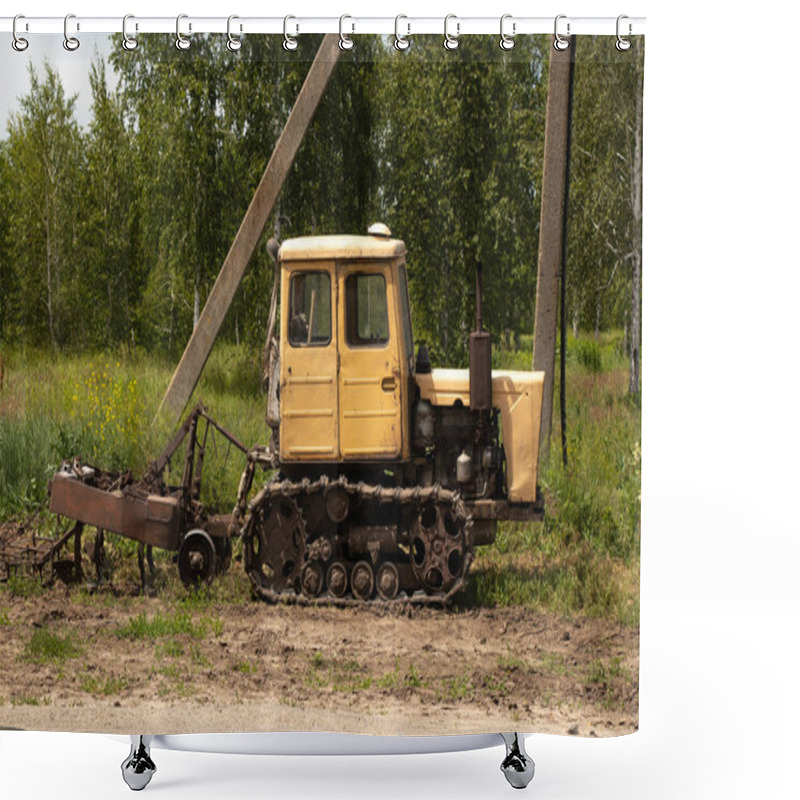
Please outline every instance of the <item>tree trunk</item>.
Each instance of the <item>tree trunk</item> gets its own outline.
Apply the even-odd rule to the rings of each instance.
[[[196,273],[195,277],[194,290],[193,321],[193,331],[197,326],[201,311],[199,277]]]
[[[50,232],[49,219],[45,226],[46,250],[46,287],[47,291],[46,304],[48,315],[49,333],[53,350],[57,350],[57,340],[55,330],[53,290],[52,261],[52,239]]]
[[[642,93],[637,91],[636,96],[636,108],[634,128],[634,145],[631,193],[632,197],[633,225],[632,279],[631,300],[630,341],[630,378],[629,391],[631,395],[638,395],[640,391],[641,306],[642,272],[641,231],[642,209]]]

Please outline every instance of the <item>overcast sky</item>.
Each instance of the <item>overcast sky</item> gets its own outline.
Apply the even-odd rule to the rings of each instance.
[[[59,36],[43,36],[29,37],[30,45],[24,52],[18,53],[11,47],[11,34],[1,34],[0,39],[0,138],[6,138],[9,115],[18,108],[18,99],[29,92],[28,64],[33,61],[41,75],[45,58],[58,69],[67,95],[77,94],[76,115],[79,124],[85,128],[90,118],[91,97],[89,78],[91,62],[98,53],[107,58],[112,45],[107,35],[80,35],[81,46],[75,52],[68,52],[62,47],[63,38]],[[107,68],[110,85],[115,85],[113,69]]]

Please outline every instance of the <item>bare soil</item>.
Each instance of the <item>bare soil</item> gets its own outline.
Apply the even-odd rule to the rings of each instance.
[[[564,617],[520,607],[487,609],[390,608],[311,608],[267,605],[251,598],[241,568],[233,567],[235,587],[230,602],[205,602],[176,608],[175,599],[132,596],[134,589],[101,588],[95,592],[57,584],[38,595],[17,598],[0,586],[0,728],[135,733],[307,730],[416,735],[518,730],[608,737],[636,731],[638,716],[638,630],[608,620]],[[121,637],[131,620],[143,614],[147,620],[188,615],[194,629],[169,636]],[[74,646],[60,657],[31,651],[32,636],[38,628]]]

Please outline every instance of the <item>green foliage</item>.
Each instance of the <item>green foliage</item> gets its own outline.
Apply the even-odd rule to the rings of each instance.
[[[639,406],[628,398],[625,360],[620,352],[618,332],[612,332],[595,339],[583,336],[568,341],[567,375],[568,467],[564,467],[554,438],[549,462],[541,465],[539,479],[545,498],[545,519],[543,524],[499,523],[495,545],[478,551],[466,594],[459,601],[462,605],[523,605],[554,609],[566,614],[580,612],[600,616],[612,616],[627,624],[638,624],[639,605],[638,594],[641,463]],[[553,420],[560,419],[557,408]]]
[[[206,298],[289,113],[321,36],[303,37],[300,53],[287,57],[277,36],[248,39],[248,58],[219,48],[213,35],[195,35],[190,52],[178,53],[170,36],[146,36],[134,52],[112,49],[108,65],[99,56],[90,66],[91,119],[84,131],[75,122],[75,97],[66,97],[58,71],[47,62],[41,74],[32,68],[29,93],[22,97],[0,148],[0,176],[7,191],[0,201],[0,340],[76,348],[112,346],[180,351]],[[454,53],[442,53],[440,37],[418,36],[410,52],[398,56],[387,38],[362,36],[355,52],[342,55],[266,228],[280,238],[316,233],[363,232],[374,219],[383,218],[407,244],[416,339],[428,342],[436,364],[465,364],[465,334],[474,321],[474,264],[485,264],[485,317],[493,332],[518,334],[532,329],[549,44],[548,37],[524,37],[511,52],[500,52],[491,37],[478,37]],[[632,173],[643,50],[636,42],[633,54],[609,55],[604,38],[582,38],[577,49],[568,278],[568,314],[575,327],[622,325],[630,302],[630,247],[638,245],[638,220],[632,207]],[[262,345],[273,269],[264,247],[258,247],[223,328],[224,340]]]
[[[449,678],[443,680],[437,694],[437,698],[441,701],[456,701],[466,699],[472,697],[475,692],[475,688],[470,678],[466,675],[462,674]]]
[[[183,656],[184,652],[184,648],[180,641],[170,639],[165,642],[161,643],[156,646],[155,652],[156,658],[168,657],[177,658]]]
[[[8,592],[12,597],[27,598],[38,596],[44,593],[45,588],[39,579],[26,573],[14,570],[10,574],[6,584]]]
[[[48,696],[40,697],[29,695],[23,695],[11,699],[11,704],[14,706],[32,706],[36,707],[44,705],[44,706],[48,706],[52,704],[52,699]]]
[[[627,325],[630,330],[634,255],[641,250],[641,208],[637,206],[637,191],[641,191],[641,176],[636,174],[637,157],[635,151],[641,140],[644,42],[639,39],[627,53],[611,52],[604,37],[581,37],[576,48],[570,189],[567,289],[568,318],[573,327],[598,330]]]
[[[106,697],[117,695],[125,689],[128,685],[128,680],[123,676],[100,676],[94,675],[84,672],[80,677],[80,684],[82,691],[92,695]]]
[[[24,648],[22,656],[24,660],[43,665],[62,662],[79,656],[83,651],[81,647],[75,644],[69,634],[63,637],[58,636],[45,627],[41,627],[34,630]]]
[[[375,682],[369,668],[354,660],[349,660],[341,662],[331,659],[325,659],[320,651],[316,651],[309,659],[310,668],[304,677],[304,682],[315,689],[328,689],[334,692],[345,693],[350,693],[368,690]]]
[[[4,154],[6,158],[4,192],[11,187],[15,193],[4,225],[8,239],[14,243],[11,280],[14,302],[11,318],[26,334],[27,342],[48,343],[55,349],[80,337],[83,306],[81,301],[80,252],[72,245],[78,225],[78,204],[74,201],[84,190],[83,155],[78,127],[74,117],[75,97],[66,97],[58,72],[46,61],[42,77],[30,63],[30,93],[20,98],[18,111],[11,115]]]
[[[541,155],[543,144],[544,94],[540,78],[548,50],[544,36],[521,39],[513,53],[498,55],[496,43],[484,37],[442,59],[440,39],[433,37],[416,37],[414,46],[401,60],[387,59],[378,63],[376,85],[383,136],[379,166],[383,218],[405,240],[408,251],[412,312],[416,340],[427,342],[434,364],[460,366],[466,364],[466,331],[474,325],[474,278],[476,262],[484,263],[485,318],[493,331],[532,329],[539,196],[534,187],[541,181]]]
[[[142,611],[138,616],[129,619],[128,623],[118,626],[114,632],[118,638],[126,638],[135,640],[152,639],[182,635],[197,639],[203,639],[210,633],[218,637],[222,631],[222,622],[217,618],[203,617],[196,621],[186,612],[177,612],[170,616],[165,616],[157,613],[150,619],[146,612]]]
[[[146,422],[144,410],[145,406],[137,379],[124,377],[120,373],[120,362],[113,368],[107,363],[94,370],[83,381],[74,383],[74,392],[69,399],[71,431],[80,430],[86,441],[81,442],[81,434],[65,434],[63,428],[59,430],[60,444],[77,446],[81,449],[68,454],[84,453],[91,463],[101,464],[107,469],[123,471],[142,466],[142,443]]]
[[[403,682],[403,686],[410,688],[419,688],[424,687],[425,683],[420,676],[414,664],[410,662],[408,671],[404,677]]]
[[[601,659],[595,659],[590,665],[589,671],[583,681],[588,684],[604,684],[616,678],[621,678],[630,679],[630,671],[622,666],[620,657],[612,657],[607,667]]]
[[[104,469],[131,470],[136,477],[141,474],[149,461],[159,455],[175,432],[173,428],[150,425],[174,366],[151,356],[119,354],[118,361],[105,356],[65,355],[55,359],[43,352],[11,350],[6,352],[6,387],[0,397],[0,520],[37,509],[45,500],[47,483],[63,459],[77,457]],[[251,351],[222,343],[214,350],[190,405],[201,398],[211,414],[242,442],[250,445],[265,441],[264,400],[257,380],[253,377],[255,360]],[[213,430],[208,437],[201,498],[211,511],[229,511],[235,501],[236,489],[245,463],[243,455]],[[112,538],[121,554],[136,546],[129,540]],[[183,463],[178,457],[171,481],[178,484]],[[225,586],[215,587],[208,599],[210,603]],[[224,378],[229,363],[233,374]]]
[[[320,651],[316,651],[311,658],[311,665],[316,669],[322,669],[325,665],[325,659]]]
[[[575,357],[580,365],[590,372],[597,373],[601,372],[602,368],[602,360],[600,348],[596,341],[590,340],[575,340]]]

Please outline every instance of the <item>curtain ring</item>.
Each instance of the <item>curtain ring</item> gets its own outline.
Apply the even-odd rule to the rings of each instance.
[[[407,24],[407,35],[402,37],[399,33],[399,23],[401,19],[407,19],[407,15],[398,15],[395,19],[395,40],[394,45],[395,49],[402,52],[408,50],[411,44],[407,36],[410,31],[410,25]]]
[[[227,41],[226,46],[229,51],[234,52],[238,51],[242,47],[242,43],[241,39],[233,36],[231,30],[231,24],[234,19],[239,19],[238,15],[232,15],[228,17],[227,28]]]
[[[554,48],[559,51],[566,50],[569,46],[569,39],[560,34],[558,28],[559,20],[568,18],[564,14],[560,14],[555,17],[554,30]],[[570,34],[570,24],[568,21],[566,27],[568,37]]]
[[[354,49],[354,40],[343,33],[343,24],[345,19],[352,19],[351,15],[345,14],[340,17],[339,24],[339,37],[340,35],[339,46],[342,51],[348,51]],[[350,27],[354,30],[354,24]]]
[[[499,44],[500,48],[506,51],[513,49],[515,45],[515,41],[513,37],[516,33],[516,23],[512,21],[512,32],[511,36],[505,34],[504,29],[504,23],[506,19],[512,18],[512,14],[504,14],[500,20],[500,40]]]
[[[126,14],[123,18],[122,27],[122,46],[125,51],[133,51],[138,45],[137,39],[129,35],[126,28],[128,19],[134,19],[134,15],[130,14]]]
[[[25,19],[24,15],[18,14],[13,17],[12,32],[13,39],[12,42],[12,46],[16,52],[22,52],[28,48],[29,44],[28,40],[18,35],[17,30],[17,23],[19,19]]]
[[[70,52],[77,50],[80,45],[79,40],[75,37],[70,36],[68,32],[68,23],[70,19],[74,19],[76,15],[74,14],[66,14],[64,21],[64,38],[63,47]]]
[[[297,18],[291,15],[287,15],[284,19],[283,31],[284,35],[283,48],[287,51],[293,51],[297,49],[298,45],[297,39],[290,36],[287,29],[289,20],[294,20]]]
[[[175,45],[179,50],[184,51],[188,50],[191,44],[189,39],[181,34],[180,29],[180,23],[182,19],[188,18],[188,14],[179,14],[176,19],[176,38]]]
[[[621,21],[629,19],[626,15],[621,15],[617,18],[616,31],[617,41],[615,45],[618,50],[622,52],[629,50],[632,45],[631,41],[621,35]],[[632,32],[632,26],[630,22],[628,24],[628,36],[630,36]]]
[[[443,46],[448,50],[452,51],[457,49],[459,45],[458,35],[460,31],[460,22],[457,21],[456,26],[456,35],[454,36],[449,33],[448,28],[448,24],[450,19],[458,18],[456,14],[449,14],[445,17],[444,24],[444,39]]]

